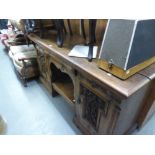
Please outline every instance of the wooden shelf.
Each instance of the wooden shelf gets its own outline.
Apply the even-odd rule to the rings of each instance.
[[[57,94],[58,93],[65,98],[66,101],[72,104],[74,104],[74,87],[72,83],[73,82],[70,82],[66,81],[68,82],[56,81],[58,82],[54,82],[52,85],[55,90],[56,92],[57,90]]]

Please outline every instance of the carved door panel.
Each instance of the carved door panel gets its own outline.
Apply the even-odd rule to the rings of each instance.
[[[80,84],[80,93],[78,103],[80,106],[79,112],[80,114],[80,120],[83,127],[91,134],[112,134],[113,129],[115,126],[116,121],[117,123],[117,116],[119,115],[118,111],[115,110],[115,105],[111,98],[111,100],[108,100],[100,97],[88,88],[83,85],[84,84]]]

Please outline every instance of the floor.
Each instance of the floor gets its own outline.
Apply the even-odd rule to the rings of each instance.
[[[53,98],[44,87],[43,85],[36,80],[31,81],[28,83],[28,87],[24,88],[14,72],[11,61],[8,56],[7,52],[3,51],[2,47],[0,47],[0,114],[6,120],[7,124],[7,130],[6,134],[10,135],[15,134],[19,135],[43,134],[64,134],[62,135],[69,134],[81,134],[72,121],[74,114],[73,109],[70,105],[66,103],[64,99],[60,96]]]
[[[0,45],[0,115],[7,121],[7,126],[6,135],[37,135],[44,134],[51,135],[55,134],[64,135],[69,135],[82,134],[72,121],[74,114],[73,108],[60,96],[53,98],[39,81],[35,80],[29,82],[28,87],[24,88],[14,72],[11,61],[8,56],[6,51],[4,51],[3,47],[4,46]],[[155,114],[148,123],[140,130],[133,133],[134,134],[155,134]]]

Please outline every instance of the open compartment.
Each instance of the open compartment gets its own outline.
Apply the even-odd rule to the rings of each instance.
[[[52,86],[55,91],[59,94],[63,96],[67,101],[68,102],[72,104],[73,104],[75,100],[74,99],[74,87],[73,82],[69,75],[68,74],[63,72],[59,69],[58,69],[52,62],[50,66],[51,68],[52,76],[51,78],[52,82]]]

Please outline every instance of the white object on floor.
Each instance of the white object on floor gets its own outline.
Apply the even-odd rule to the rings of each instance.
[[[2,118],[1,114],[0,117],[0,135],[5,134],[6,130],[6,120],[5,122],[4,118]]]
[[[68,55],[69,56],[78,57],[82,57],[87,58],[88,57],[89,47],[90,46],[80,45],[75,45]],[[93,58],[96,58],[97,52],[98,47],[96,46],[94,46],[93,49]]]

